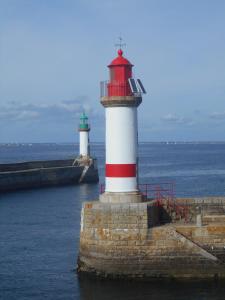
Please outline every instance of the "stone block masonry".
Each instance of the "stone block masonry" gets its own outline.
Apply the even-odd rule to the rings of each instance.
[[[111,203],[102,203],[98,201],[83,203],[81,218],[80,247],[78,262],[78,271],[96,274],[104,277],[141,278],[219,278],[225,277],[225,223],[210,223],[201,227],[192,224],[170,223],[160,225],[161,208],[156,206],[154,202],[132,203],[115,204]]]

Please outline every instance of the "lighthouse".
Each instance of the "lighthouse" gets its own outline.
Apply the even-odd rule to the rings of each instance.
[[[77,262],[77,272],[101,278],[116,279],[146,280],[179,279],[187,280],[200,279],[225,278],[224,264],[220,262],[224,256],[225,224],[213,224],[214,215],[210,216],[202,227],[194,223],[199,216],[195,207],[203,202],[202,198],[191,199],[189,208],[185,197],[175,200],[174,195],[173,184],[165,185],[164,183],[151,187],[151,191],[155,191],[155,195],[149,196],[146,184],[146,197],[142,197],[138,187],[138,157],[137,146],[138,142],[137,119],[137,110],[142,101],[142,94],[146,93],[140,80],[133,77],[132,70],[133,65],[124,57],[121,48],[116,58],[108,65],[110,75],[109,82],[101,82],[101,102],[105,109],[106,115],[106,143],[105,192],[100,195],[99,201],[86,201],[82,203],[79,254]],[[216,251],[207,250],[210,243],[216,246]],[[221,231],[219,238],[215,239]],[[207,207],[202,206],[207,212]],[[212,201],[208,199],[207,204]],[[216,203],[214,198],[212,203]]]
[[[97,162],[96,158],[91,157],[90,152],[89,135],[90,127],[87,116],[84,111],[80,116],[80,120],[78,129],[80,142],[79,149],[79,153],[78,157],[76,157],[73,163],[73,166],[78,166],[82,168],[81,170],[82,170],[81,174],[79,177],[78,182],[81,183],[98,182],[99,180],[97,164]],[[77,174],[74,175],[77,176]]]
[[[138,188],[138,142],[137,109],[142,101],[142,94],[145,93],[144,87],[139,79],[135,79],[132,73],[133,66],[123,55],[123,51],[119,48],[117,57],[108,65],[109,71],[109,81],[101,83],[101,103],[105,109],[106,125],[106,140],[105,191],[99,195],[99,201],[89,201],[82,204],[79,254],[77,264],[77,271],[89,273],[112,278],[138,277],[139,278],[149,274],[154,270],[154,263],[151,259],[152,252],[149,252],[153,235],[149,228],[152,220],[158,220],[158,216],[153,217],[154,209],[152,202],[148,202],[147,196],[144,198]],[[157,209],[156,214],[161,210]]]
[[[90,153],[89,140],[89,135],[90,127],[88,123],[88,119],[87,115],[83,112],[80,117],[79,129],[78,129],[80,137],[80,157],[84,157],[85,158],[89,157]]]
[[[137,109],[142,101],[142,94],[145,93],[144,87],[139,79],[135,80],[132,74],[132,69],[133,65],[124,57],[122,49],[119,48],[117,57],[108,65],[109,71],[109,82],[101,82],[101,104],[105,107],[106,129],[106,154],[105,177],[105,193],[100,196],[100,202],[142,202],[142,197],[138,189],[138,138],[137,115]]]

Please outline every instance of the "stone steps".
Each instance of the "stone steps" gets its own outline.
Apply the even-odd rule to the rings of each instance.
[[[202,219],[203,223],[203,224],[216,223],[225,223],[225,215],[217,215],[211,214],[213,215],[204,215]]]
[[[188,237],[182,233],[180,233],[177,229],[173,228],[175,229],[170,231],[170,235],[171,235],[177,239],[188,248],[190,249],[201,256],[202,256],[207,259],[214,261],[218,261],[219,263],[219,259],[216,256],[212,254],[208,251],[204,249],[201,245],[198,244]]]

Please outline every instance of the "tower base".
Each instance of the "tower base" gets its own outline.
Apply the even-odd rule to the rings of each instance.
[[[138,192],[123,192],[119,193],[111,192],[106,192],[100,195],[99,200],[103,203],[138,203],[143,202],[143,196],[140,192],[136,191]]]

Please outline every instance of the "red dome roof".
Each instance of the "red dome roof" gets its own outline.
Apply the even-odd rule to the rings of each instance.
[[[120,48],[118,51],[118,57],[117,57],[107,66],[109,67],[121,65],[126,65],[133,66],[127,59],[123,57],[123,52]]]

